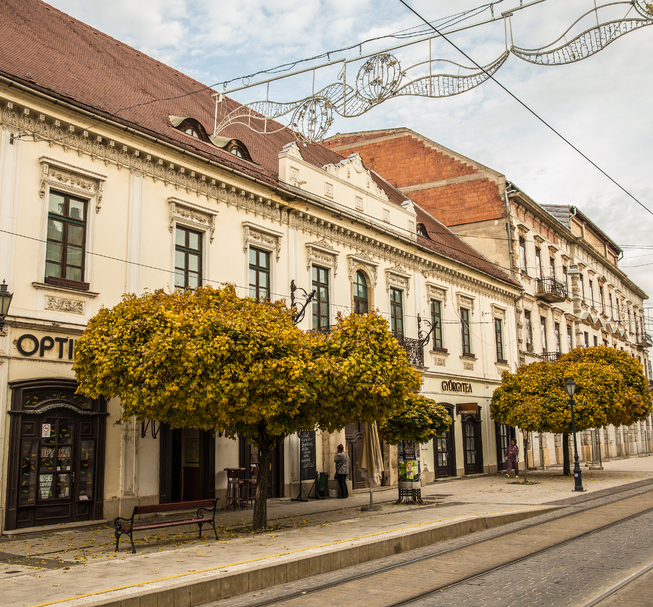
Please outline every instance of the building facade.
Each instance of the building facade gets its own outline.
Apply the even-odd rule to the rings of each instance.
[[[447,406],[455,422],[447,435],[422,448],[422,477],[426,479],[497,470],[497,446],[504,437],[489,420],[489,399],[504,369],[514,370],[518,362],[515,303],[520,293],[520,284],[458,237],[407,196],[367,168],[359,155],[341,155],[318,144],[303,145],[286,128],[267,136],[236,125],[224,137],[211,136],[216,108],[211,89],[36,0],[10,0],[1,7],[0,101],[0,276],[14,295],[0,338],[0,459],[3,530],[59,523],[104,520],[129,513],[133,505],[227,495],[227,468],[243,467],[248,475],[259,461],[254,448],[216,433],[172,428],[150,421],[123,420],[119,400],[87,399],[77,394],[73,366],[75,341],[101,306],[114,306],[124,293],[233,283],[242,297],[290,299],[291,283],[318,295],[300,326],[306,330],[329,330],[339,313],[380,310],[423,378],[422,392]],[[273,454],[270,496],[295,497],[300,486],[299,437],[291,436]],[[333,476],[335,445],[345,441],[355,462],[360,446],[360,423],[338,433],[316,436],[316,468]],[[384,444],[387,485],[397,482],[397,448]],[[238,105],[227,99],[218,111],[226,113]],[[351,481],[358,488],[362,482],[354,470]],[[435,326],[426,343],[419,339]]]
[[[638,359],[647,378],[651,381],[651,368],[648,350],[653,344],[645,330],[644,305],[647,295],[619,268],[620,248],[580,210],[572,206],[538,204],[501,174],[407,129],[392,129],[383,131],[361,132],[334,136],[325,143],[341,153],[359,153],[370,167],[381,172],[405,194],[520,282],[523,292],[516,312],[519,358],[519,364],[555,359],[574,348],[604,345],[624,350]],[[587,461],[640,453],[653,449],[651,419],[628,428],[609,428],[585,432],[582,436],[582,456]],[[529,462],[533,465],[561,464],[562,460],[562,436],[534,436]]]

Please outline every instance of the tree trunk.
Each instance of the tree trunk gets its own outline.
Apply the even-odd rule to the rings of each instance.
[[[570,476],[571,474],[570,458],[569,445],[569,434],[563,434],[563,476]]]
[[[257,480],[256,492],[254,505],[253,522],[253,529],[256,530],[267,527],[267,501],[269,477],[271,466],[271,461],[272,449],[269,447],[260,447],[260,459]]]

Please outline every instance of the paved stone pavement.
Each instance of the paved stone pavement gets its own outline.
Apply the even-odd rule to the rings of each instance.
[[[587,494],[573,493],[573,478],[564,478],[559,471],[531,471],[528,476],[537,484],[525,485],[498,475],[479,476],[438,482],[424,487],[423,496],[431,503],[422,507],[395,506],[396,489],[375,491],[375,503],[383,503],[382,512],[361,512],[360,507],[369,503],[369,493],[356,493],[347,500],[296,502],[289,500],[271,500],[268,510],[271,529],[264,533],[254,533],[246,527],[251,521],[251,511],[223,512],[219,515],[220,541],[209,539],[208,534],[199,542],[195,530],[188,528],[176,533],[140,534],[136,536],[137,555],[128,553],[128,541],[121,544],[121,551],[115,554],[111,526],[43,528],[36,533],[13,534],[0,538],[0,588],[4,604],[18,607],[56,602],[73,607],[75,597],[109,590],[118,586],[134,588],[144,584],[166,584],[204,570],[228,573],[238,568],[254,567],[283,554],[300,553],[340,542],[371,541],[379,534],[399,534],[422,525],[442,525],[491,513],[516,512],[533,509],[546,503],[582,500],[600,491],[612,491],[624,485],[653,479],[653,456],[606,462],[604,470],[583,471]]]

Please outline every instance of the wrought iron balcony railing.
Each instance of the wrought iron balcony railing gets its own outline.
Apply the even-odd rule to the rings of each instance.
[[[536,295],[540,298],[550,303],[557,302],[561,302],[565,300],[567,296],[567,291],[564,283],[550,277],[537,279],[537,291]]]
[[[541,357],[544,361],[549,362],[553,362],[559,359],[562,353],[558,352],[542,352]]]
[[[395,336],[399,343],[405,350],[407,354],[409,362],[414,366],[424,366],[424,348],[420,339],[409,338],[399,335],[401,336]]]
[[[653,345],[653,339],[650,334],[643,332],[641,333],[640,333],[637,341],[639,346],[640,345],[646,347],[652,347]]]

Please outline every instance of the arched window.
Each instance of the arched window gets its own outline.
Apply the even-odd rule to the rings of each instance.
[[[357,271],[356,273],[354,285],[354,312],[358,314],[364,314],[368,312],[368,289],[367,282],[365,275],[362,271]]]

